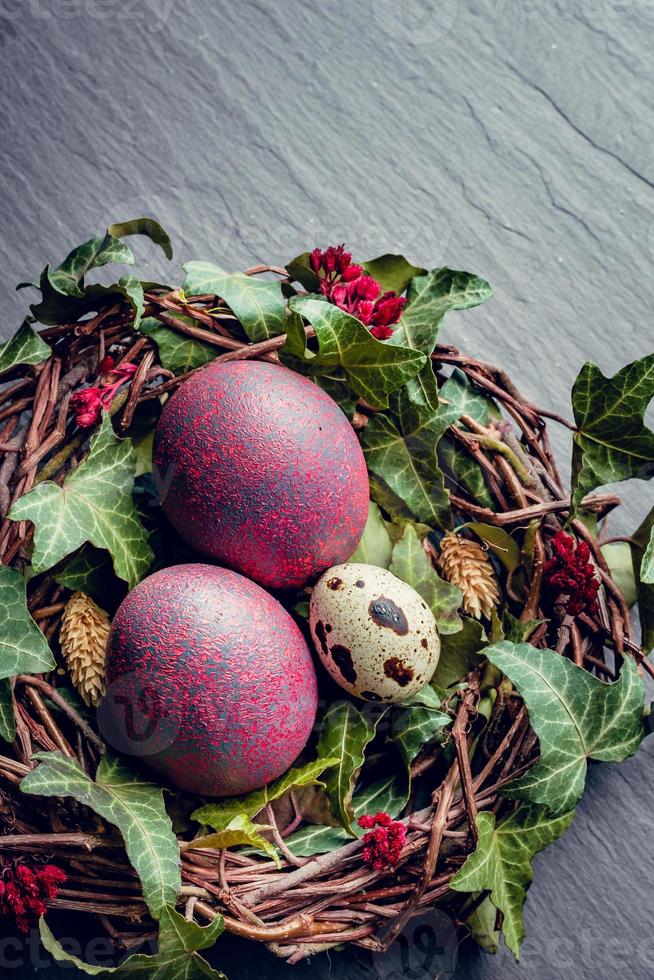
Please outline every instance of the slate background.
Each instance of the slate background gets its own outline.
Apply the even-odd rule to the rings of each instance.
[[[12,288],[112,221],[150,212],[172,232],[177,253],[172,270],[146,243],[139,249],[141,276],[178,280],[181,261],[208,257],[236,270],[259,261],[283,262],[313,244],[347,241],[360,259],[395,249],[424,265],[446,264],[484,274],[495,286],[495,300],[480,310],[450,316],[442,336],[477,355],[501,361],[532,399],[569,414],[569,388],[582,362],[592,356],[607,373],[652,349],[654,217],[652,138],[653,0],[359,0],[261,2],[216,0],[0,0],[2,223],[0,337],[8,336],[25,310],[26,295]],[[654,788],[650,775],[654,741],[648,741],[637,758],[619,767],[592,767],[586,796],[570,833],[538,860],[525,916],[528,935],[519,968],[505,949],[494,959],[472,947],[461,951],[455,978],[551,980],[654,976],[654,939],[649,923],[652,872],[650,825]],[[280,978],[427,977],[415,955],[404,971],[398,959],[373,968],[345,954],[324,955],[292,971],[265,953],[226,939],[214,957],[232,980]],[[651,505],[651,485],[633,484],[615,533],[630,532]],[[568,456],[566,433],[556,432],[557,447]],[[7,976],[33,976],[30,967],[9,969]]]

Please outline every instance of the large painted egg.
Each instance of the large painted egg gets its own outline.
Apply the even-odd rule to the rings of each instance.
[[[429,683],[438,663],[440,652],[440,639],[434,616],[424,600],[414,589],[385,569],[366,564],[346,563],[330,568],[317,583],[310,599],[310,627],[315,646],[323,664],[334,680],[349,693],[366,700],[389,702],[403,701]]]
[[[153,460],[164,509],[175,529],[195,551],[218,563],[233,568],[269,588],[300,587],[333,564],[347,560],[355,550],[366,523],[369,491],[366,465],[357,437],[340,408],[317,384],[281,366],[264,362],[236,361],[210,365],[187,380],[166,405],[155,432]]]
[[[297,625],[279,603],[255,583],[230,570],[203,564],[187,564],[164,569],[144,580],[123,601],[113,621],[107,651],[107,694],[98,716],[101,730],[113,747],[136,756],[180,790],[210,796],[241,794],[263,786],[287,770],[305,745],[313,726],[317,708],[317,684],[311,653]]]

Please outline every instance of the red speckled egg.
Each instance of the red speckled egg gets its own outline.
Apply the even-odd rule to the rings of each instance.
[[[203,564],[187,564],[164,569],[147,578],[124,599],[113,621],[107,651],[107,693],[99,714],[100,729],[113,747],[136,756],[180,790],[211,797],[239,794],[264,786],[287,770],[305,745],[313,726],[317,708],[317,682],[311,655],[298,626],[279,603],[256,584],[230,570]]]
[[[367,517],[369,490],[365,461],[355,433],[341,409],[317,384],[286,368],[265,362],[237,361],[210,365],[187,380],[166,405],[155,433],[153,460],[164,509],[175,529],[193,549],[212,560],[231,567],[270,588],[299,587],[351,556],[361,537]]]

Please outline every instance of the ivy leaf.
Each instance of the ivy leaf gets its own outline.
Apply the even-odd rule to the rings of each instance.
[[[84,278],[92,269],[115,263],[128,264],[133,265],[135,260],[131,249],[117,238],[107,232],[103,237],[91,239],[73,249],[57,269],[48,269],[47,276],[50,284],[56,291],[68,296],[79,297],[84,296]]]
[[[525,936],[522,913],[528,887],[533,877],[532,862],[534,855],[558,839],[569,828],[574,816],[574,810],[555,817],[548,815],[545,807],[524,805],[497,826],[494,813],[482,812],[476,817],[479,836],[477,847],[449,884],[454,891],[475,892],[489,890],[492,903],[503,913],[503,930],[507,945],[518,960],[521,943]]]
[[[363,764],[366,747],[374,737],[378,720],[369,713],[364,714],[351,701],[331,703],[322,719],[317,749],[319,757],[337,758],[336,762],[325,777],[325,788],[333,815],[338,819],[349,834],[354,836],[352,825],[353,814],[352,799],[358,773]]]
[[[502,619],[502,638],[511,642],[520,643],[527,642],[538,626],[546,622],[546,619],[538,619],[522,622],[505,609]]]
[[[649,585],[654,585],[654,526],[651,527],[650,534],[650,538],[641,563],[641,573],[640,577],[642,582]]]
[[[505,789],[505,795],[547,805],[554,817],[573,809],[583,792],[588,759],[620,762],[635,753],[644,735],[643,715],[644,687],[635,662],[629,657],[625,658],[618,682],[606,684],[552,650],[540,650],[528,644],[514,644],[503,640],[484,651],[489,660],[509,678],[525,701],[531,725],[539,740],[540,758],[535,767]]]
[[[426,743],[440,735],[445,727],[452,722],[451,716],[441,710],[440,698],[432,688],[428,687],[413,697],[393,708],[391,715],[391,737],[401,753],[408,770],[414,760]]]
[[[484,629],[478,621],[468,616],[462,616],[462,630],[452,635],[445,635],[441,637],[441,651],[439,661],[430,683],[443,691],[460,682],[481,663],[485,652],[484,648],[488,642]]]
[[[365,814],[374,814],[378,812],[386,812],[393,818],[398,817],[406,805],[408,794],[407,783],[392,775],[374,783],[358,791],[353,798],[353,810],[355,819]],[[285,842],[295,855],[299,857],[315,855],[332,851],[343,844],[351,841],[352,837],[343,828],[316,824],[303,827],[286,838]],[[352,828],[356,836],[362,836],[366,831],[353,824]]]
[[[101,601],[106,594],[108,582],[113,575],[113,568],[111,558],[107,551],[95,547],[87,544],[83,546],[79,552],[71,558],[55,576],[56,582],[74,592],[78,591],[92,596]]]
[[[457,632],[462,629],[462,623],[458,613],[463,597],[461,590],[439,577],[432,565],[413,526],[407,523],[400,541],[393,548],[392,559],[389,570],[400,579],[413,587],[428,604],[435,618],[441,636]]]
[[[196,838],[185,846],[185,850],[208,848],[222,849],[242,845],[249,845],[264,852],[280,867],[281,863],[276,849],[266,838],[262,836],[261,831],[271,829],[264,825],[253,823],[249,816],[243,813],[234,817],[224,829],[202,837]]]
[[[290,308],[310,322],[315,331],[319,347],[319,354],[307,362],[309,369],[321,373],[337,367],[343,368],[349,385],[356,394],[363,398],[374,408],[387,408],[389,394],[396,390],[417,374],[426,362],[425,354],[400,346],[395,347],[375,339],[367,328],[356,318],[323,300],[309,296],[292,298]]]
[[[632,536],[631,548],[633,569],[638,593],[638,606],[643,646],[650,651],[654,648],[654,586],[651,571],[651,567],[653,559],[652,553],[654,537],[654,508]]]
[[[369,470],[380,478],[406,505],[415,519],[431,527],[446,526],[449,521],[449,497],[444,486],[443,475],[438,465],[436,454],[436,445],[449,423],[439,410],[417,406],[411,402],[407,393],[403,391],[395,402],[395,414],[400,428],[387,416],[380,413],[372,418],[361,434],[361,443]]]
[[[157,918],[166,904],[175,904],[181,885],[179,847],[164,805],[162,787],[143,781],[117,758],[105,755],[100,762],[94,782],[81,768],[78,763],[59,752],[39,752],[32,757],[42,763],[21,780],[21,791],[40,796],[71,797],[90,808],[119,829],[124,839],[127,854],[141,881],[144,898],[153,917]]]
[[[129,275],[123,276],[118,283],[107,286],[100,284],[94,284],[85,287],[81,297],[73,296],[59,292],[50,283],[50,269],[46,267],[37,286],[41,291],[42,297],[39,303],[30,305],[30,309],[34,318],[46,325],[55,325],[61,323],[72,322],[93,311],[97,311],[112,300],[127,299],[134,311],[135,317],[134,323],[138,325],[144,309],[144,299],[143,286],[136,277]]]
[[[46,571],[86,542],[111,553],[116,574],[133,588],[147,572],[153,557],[147,541],[147,535],[139,520],[132,499],[133,476],[135,467],[135,453],[130,439],[120,440],[115,436],[109,415],[105,413],[99,430],[92,439],[88,457],[66,478],[62,488],[52,482],[44,482],[15,502],[10,512],[10,519],[31,521],[35,524],[34,550],[31,564],[36,573]]]
[[[194,261],[183,266],[187,276],[182,289],[187,296],[207,294],[214,294],[227,304],[238,319],[250,341],[257,342],[285,333],[287,328],[286,306],[280,283],[238,273],[230,274],[210,262]]]
[[[157,346],[161,362],[164,367],[176,374],[181,374],[202,366],[212,360],[217,356],[216,348],[205,342],[182,335],[175,330],[165,326],[154,317],[148,317],[142,321],[139,328],[140,332],[152,339]],[[179,319],[192,323],[191,318],[178,315]]]
[[[482,522],[470,522],[460,526],[464,528],[469,528],[482,542],[486,543],[488,547],[504,566],[508,572],[513,572],[520,563],[521,557],[520,547],[514,538],[502,528],[495,525],[486,524]]]
[[[486,898],[473,912],[466,921],[466,925],[474,942],[488,953],[494,954],[498,953],[500,932],[496,927],[497,915],[497,910],[490,900],[490,898]]]
[[[173,260],[173,247],[170,237],[163,227],[155,220],[149,217],[141,217],[124,222],[111,224],[107,230],[107,234],[119,239],[133,235],[141,235],[149,238],[152,242],[160,247],[168,260]]]
[[[434,349],[443,318],[449,310],[472,308],[488,300],[492,294],[491,286],[484,280],[467,272],[460,272],[438,267],[427,274],[413,279],[408,292],[408,301],[398,325],[387,343],[407,346],[431,354]]]
[[[109,287],[110,292],[114,291],[122,295],[128,300],[134,311],[134,319],[131,325],[134,330],[138,329],[142,319],[145,307],[144,291],[140,281],[136,277],[129,275],[121,277],[117,285],[113,287]],[[91,287],[86,291],[94,295],[93,291],[95,287]]]
[[[17,570],[0,564],[0,608],[2,612],[2,629],[0,636],[0,736],[9,742],[13,741],[16,731],[12,701],[11,686],[8,679],[19,674],[41,673],[54,669],[56,665],[47,641],[27,609],[25,579]]]
[[[0,680],[0,738],[9,743],[13,741],[16,736],[16,724],[13,703],[12,685],[9,678]]]
[[[481,467],[473,457],[461,446],[446,436],[441,441],[438,448],[438,462],[458,493],[462,490],[477,504],[494,510],[496,505],[486,483]]]
[[[20,365],[34,365],[48,359],[52,353],[51,349],[33,330],[26,320],[11,339],[0,345],[0,374]]]
[[[632,546],[626,541],[610,542],[601,546],[601,552],[609,568],[611,576],[621,592],[629,608],[633,607],[638,600],[638,589],[632,561]]]
[[[289,789],[321,783],[318,778],[327,769],[337,764],[338,760],[337,756],[323,755],[319,754],[319,758],[300,767],[292,768],[269,785],[244,796],[227,798],[218,803],[209,803],[192,812],[192,819],[220,831],[226,829],[234,819],[241,816],[254,817],[270,803],[284,795]]]
[[[293,280],[299,282],[309,293],[318,293],[320,289],[320,280],[311,267],[309,258],[310,252],[304,252],[297,256],[286,265],[286,269]]]
[[[411,265],[402,255],[388,253],[373,259],[369,260],[362,263],[364,269],[376,280],[380,283],[381,292],[392,291],[399,295],[405,290],[414,277],[425,274],[428,270]]]
[[[40,922],[40,937],[44,947],[57,961],[70,963],[87,975],[113,978],[117,980],[227,980],[224,974],[211,968],[204,958],[198,955],[198,951],[213,947],[224,929],[223,918],[219,916],[205,928],[188,921],[170,905],[161,910],[158,950],[153,956],[139,953],[130,956],[117,968],[91,966],[66,951],[53,935],[44,918]]]
[[[610,378],[605,377],[597,365],[589,361],[584,365],[573,386],[572,399],[575,421],[579,429],[574,437],[572,468],[572,503],[577,508],[583,496],[601,486],[635,477],[643,479],[651,477],[654,471],[654,432],[644,425],[644,415],[649,403],[654,396],[654,353],[627,365]]]
[[[356,550],[349,559],[349,562],[369,564],[384,568],[389,567],[393,551],[393,546],[385,523],[378,506],[370,500],[368,515],[364,531]]]

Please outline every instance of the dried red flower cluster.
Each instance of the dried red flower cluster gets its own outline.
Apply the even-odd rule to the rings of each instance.
[[[114,359],[110,356],[106,356],[98,363],[98,376],[102,379],[99,385],[92,386],[76,393],[72,396],[71,405],[74,411],[78,427],[87,428],[97,425],[101,420],[103,409],[108,410],[115,395],[119,388],[134,375],[137,369],[136,365],[129,363],[124,364],[116,368]]]
[[[552,539],[552,558],[545,563],[544,569],[546,585],[564,605],[566,612],[573,617],[583,612],[593,614],[597,609],[597,596],[600,584],[590,559],[591,555],[589,546],[584,541],[576,542],[574,537],[560,530]]]
[[[317,248],[310,253],[310,262],[312,270],[319,278],[321,292],[330,302],[359,319],[378,340],[386,340],[393,334],[392,325],[398,322],[407,300],[391,291],[381,294],[381,285],[360,266],[352,263],[351,253],[345,251],[345,245],[336,246],[330,246],[324,252]]]
[[[12,919],[21,933],[27,933],[46,912],[48,902],[56,897],[58,889],[66,880],[66,874],[55,865],[29,866],[22,862],[0,868],[0,916]]]
[[[398,821],[394,821],[386,812],[381,812],[374,815],[364,815],[359,818],[358,823],[361,828],[369,830],[363,837],[364,846],[362,853],[363,861],[374,870],[380,871],[395,867],[399,861],[400,855],[405,843],[407,830],[405,825]]]

